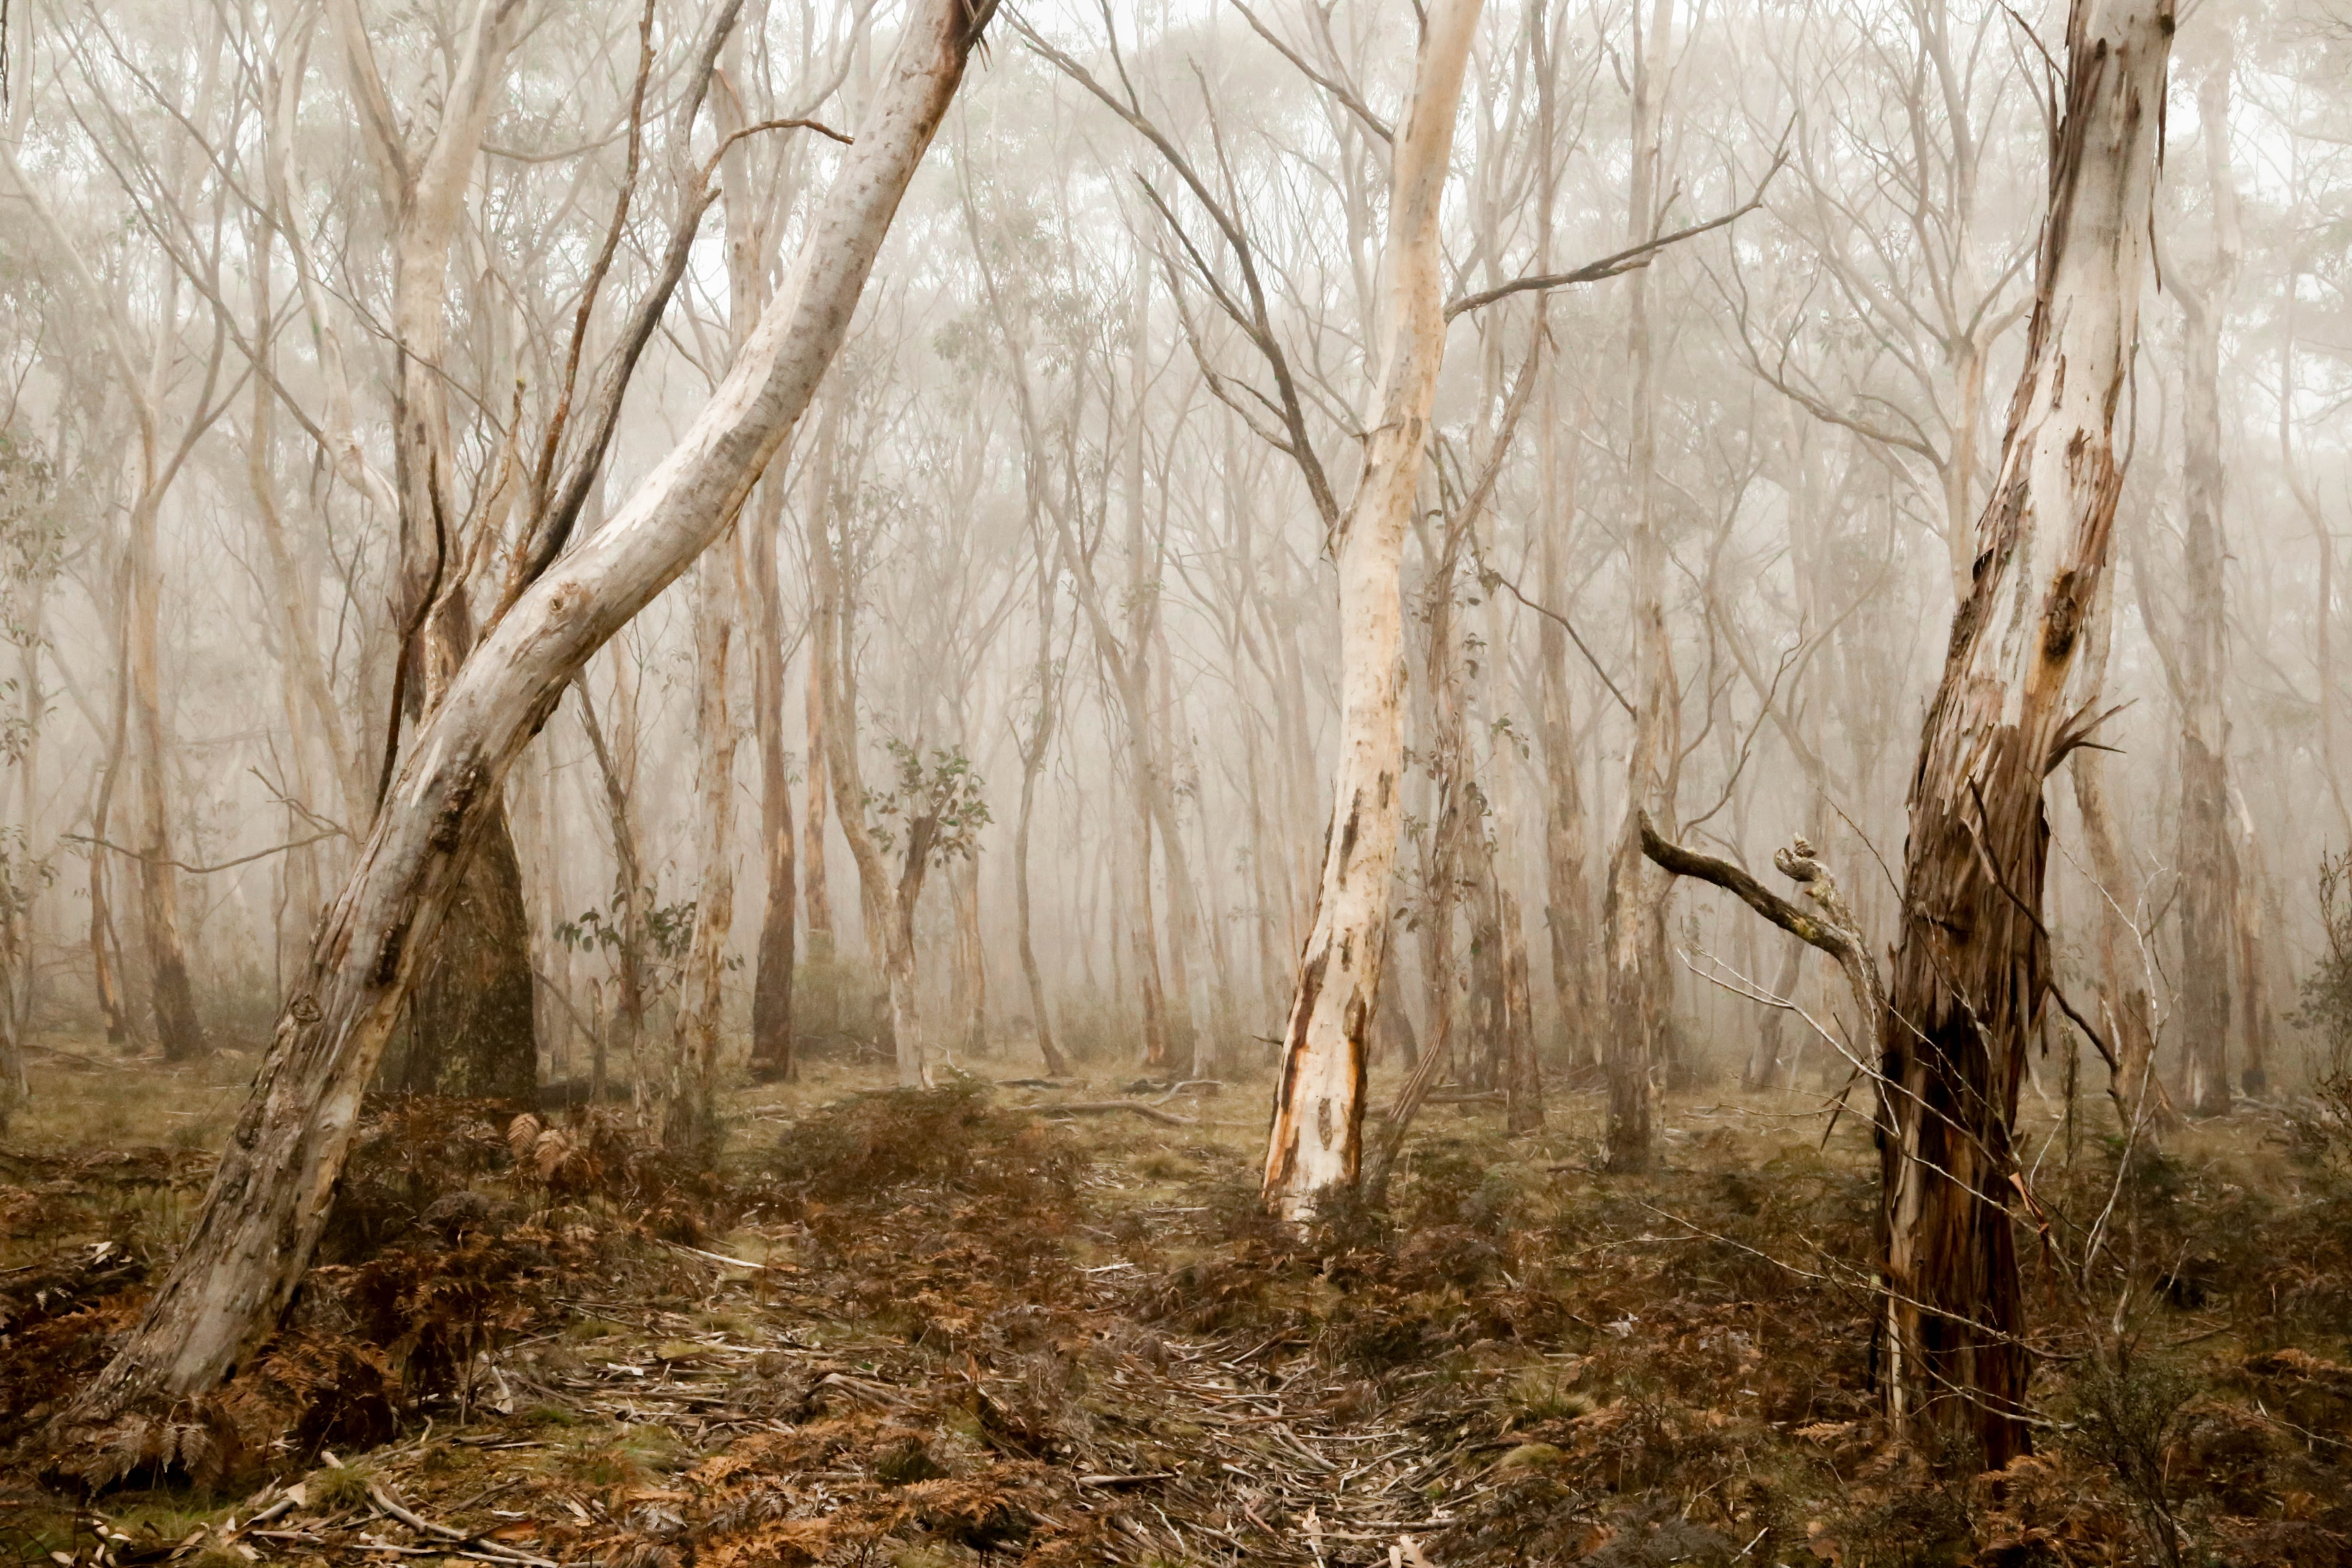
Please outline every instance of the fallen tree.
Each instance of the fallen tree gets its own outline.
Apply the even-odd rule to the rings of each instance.
[[[709,405],[607,525],[551,562],[467,657],[415,739],[341,891],[320,925],[306,973],[290,985],[268,1052],[183,1253],[110,1363],[59,1419],[54,1432],[67,1442],[95,1438],[106,1424],[146,1404],[198,1396],[216,1384],[275,1331],[310,1261],[352,1139],[362,1099],[393,1025],[494,815],[505,775],[586,660],[717,540],[803,411],[840,346],[898,205],[953,97],[993,0],[916,0],[894,58],[842,163],[790,282],[769,306]]]

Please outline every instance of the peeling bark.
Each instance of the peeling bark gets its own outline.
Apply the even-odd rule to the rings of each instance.
[[[1956,612],[1944,673],[1927,715],[1912,785],[1901,932],[1883,1035],[1881,1265],[1887,1291],[1881,1380],[1891,1414],[1948,1464],[1997,1469],[2031,1447],[2023,1404],[2030,1366],[2008,1194],[2018,1178],[2010,1141],[2028,1047],[2040,1026],[2051,961],[2041,913],[2049,836],[2042,782],[2085,737],[2095,697],[2076,681],[2087,622],[2101,604],[2122,477],[2116,443],[2147,265],[2160,116],[2173,22],[2170,0],[2077,0],[2069,22],[2066,99],[2050,163],[2049,199],[2026,352],[1992,494],[1979,523],[1971,589]]]
[[[1479,0],[1437,0],[1423,35],[1411,106],[1395,145],[1386,268],[1390,280],[1382,323],[1385,355],[1360,483],[1336,540],[1339,578],[1342,691],[1339,752],[1314,923],[1305,945],[1285,1033],[1284,1058],[1271,1121],[1263,1190],[1269,1206],[1294,1222],[1307,1217],[1326,1189],[1354,1186],[1360,1175],[1367,1039],[1379,993],[1402,806],[1401,646],[1402,635],[1399,574],[1404,532],[1414,505],[1444,341],[1437,223],[1464,71],[1480,10]]]

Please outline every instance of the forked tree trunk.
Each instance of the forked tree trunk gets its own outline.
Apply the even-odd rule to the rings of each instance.
[[[406,673],[389,724],[395,737],[404,717],[420,721],[440,700],[476,637],[465,582],[464,502],[457,492],[446,387],[450,260],[486,128],[502,93],[511,53],[528,19],[520,0],[475,0],[436,121],[421,146],[406,145],[355,0],[333,0],[328,9],[392,234],[393,447],[399,515],[398,656]],[[535,1003],[520,861],[501,800],[494,791],[487,804],[498,819],[489,832],[503,847],[466,872],[467,893],[448,906],[448,954],[412,1000],[404,1065],[408,1085],[521,1083],[529,1094],[536,1059]]]
[[[921,868],[906,861],[895,881],[882,846],[867,816],[868,797],[857,752],[847,599],[828,521],[834,509],[836,411],[829,409],[812,471],[813,499],[806,516],[815,609],[812,632],[814,681],[824,715],[825,773],[858,875],[866,948],[880,962],[891,1050],[901,1088],[927,1084],[914,949],[913,910],[901,902],[908,890],[920,890]],[[908,847],[912,847],[914,824],[908,825]]]
[[[1412,98],[1394,149],[1379,405],[1365,444],[1363,475],[1338,539],[1341,649],[1341,725],[1331,813],[1313,925],[1306,942],[1287,1021],[1264,1176],[1264,1197],[1277,1213],[1295,1221],[1307,1217],[1323,1190],[1355,1185],[1360,1174],[1367,1043],[1379,994],[1402,805],[1402,761],[1400,567],[1404,533],[1414,507],[1444,341],[1438,224],[1464,72],[1481,0],[1436,0],[1422,36]]]
[[[2148,251],[2159,125],[2173,19],[2170,0],[2077,0],[2069,21],[2067,97],[2053,151],[2032,317],[1995,488],[1979,523],[1971,590],[1956,613],[1945,671],[1926,721],[1912,788],[1900,940],[1883,1036],[1881,1263],[1886,1285],[1882,1368],[1890,1413],[1949,1463],[2000,1468],[2028,1447],[2024,1311],[2006,1195],[2015,1174],[2010,1139],[2027,1049],[2041,1024],[2050,963],[2041,916],[2048,835],[2042,781],[2084,736],[2094,698],[2073,680],[2090,619],[2098,613],[2121,479],[2114,430],[2124,400]]]
[[[351,1139],[360,1100],[391,1025],[488,823],[504,773],[588,658],[716,540],[803,409],[838,348],[898,202],[952,97],[988,13],[958,0],[919,0],[787,284],[710,401],[616,516],[550,567],[470,654],[418,735],[314,947],[310,969],[280,1016],[273,1042],[181,1255],[109,1366],[58,1419],[68,1438],[138,1401],[184,1399],[213,1386],[274,1330],[313,1253]]]

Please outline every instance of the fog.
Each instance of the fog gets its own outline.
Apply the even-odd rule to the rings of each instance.
[[[718,547],[620,628],[505,779],[493,868],[442,931],[436,1008],[534,1037],[541,1085],[670,1072],[697,1029],[719,1072],[888,1050],[894,1016],[882,998],[912,825],[933,840],[911,894],[917,1074],[1041,1072],[1041,1020],[1059,1055],[1106,1072],[1260,1079],[1273,1068],[1314,919],[1339,740],[1334,549],[1379,391],[1391,145],[1413,81],[1414,15],[1402,6],[1022,6],[993,27],[882,247],[856,324],[789,441]],[[596,530],[679,440],[807,242],[833,173],[893,56],[890,10],[748,0],[706,74],[703,5],[17,4],[11,15],[0,309],[5,309],[8,968],[17,1039],[258,1050],[346,879],[379,791],[533,554]],[[1627,837],[1643,605],[1655,595],[1665,693],[1650,808],[1670,837],[1758,868],[1801,833],[1883,953],[1895,941],[1916,743],[2025,354],[2066,29],[2063,7],[1488,5],[1477,24],[1440,219],[1452,320],[1403,559],[1405,776],[1376,1058],[1447,1029],[1465,1086],[1498,1082],[1487,1014],[1521,964],[1545,1069],[1596,1083],[1618,922],[1611,863]],[[2322,5],[2202,3],[2183,14],[2121,448],[2112,566],[2095,613],[2096,748],[2075,751],[2048,787],[2047,921],[2060,988],[2105,1036],[2144,1027],[2179,1098],[2281,1091],[2309,1078],[2299,980],[2323,950],[2317,871],[2348,840],[2336,580],[2347,458],[2347,19]],[[1671,956],[1655,1073],[1836,1087],[1851,1068],[1812,1029],[1756,994],[1857,1026],[1836,968],[1698,883],[1622,879]],[[2182,733],[2199,726],[2227,770],[2224,881],[2183,868]],[[628,365],[633,317],[675,247],[682,277]],[[1609,276],[1475,298],[1625,252]],[[2220,668],[2189,668],[2200,617],[2218,614]],[[2200,574],[2192,511],[2218,530],[2219,572]],[[549,522],[562,480],[583,477],[577,526]]]

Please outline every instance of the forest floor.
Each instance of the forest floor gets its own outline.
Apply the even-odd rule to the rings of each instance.
[[[198,1200],[253,1062],[227,1057],[173,1072],[56,1040],[36,1052],[37,1098],[0,1163],[0,1447],[1,1560],[62,1563],[693,1564],[1228,1563],[1417,1565],[2352,1563],[2352,1172],[2290,1112],[2253,1106],[2123,1162],[2103,1103],[2029,1106],[2025,1141],[2042,1227],[2021,1226],[2041,1357],[2039,1452],[1999,1476],[1943,1479],[1875,1417],[1865,1273],[1875,1169],[1862,1116],[1826,1121],[1822,1097],[1700,1089],[1669,1098],[1660,1171],[1635,1180],[1599,1173],[1600,1100],[1556,1086],[1544,1133],[1507,1140],[1498,1104],[1473,1101],[1424,1111],[1383,1211],[1335,1215],[1303,1240],[1270,1227],[1254,1203],[1264,1085],[1166,1092],[1098,1068],[1092,1081],[888,1092],[871,1075],[816,1063],[798,1084],[736,1095],[720,1174],[686,1171],[642,1145],[616,1110],[531,1116],[488,1102],[405,1101],[371,1108],[324,1251],[290,1325],[218,1396],[79,1451],[37,1450],[32,1436],[137,1312]],[[1152,1100],[1154,1113],[1056,1114],[1060,1103]],[[2104,1212],[2105,1244],[2084,1271],[2085,1237]]]

